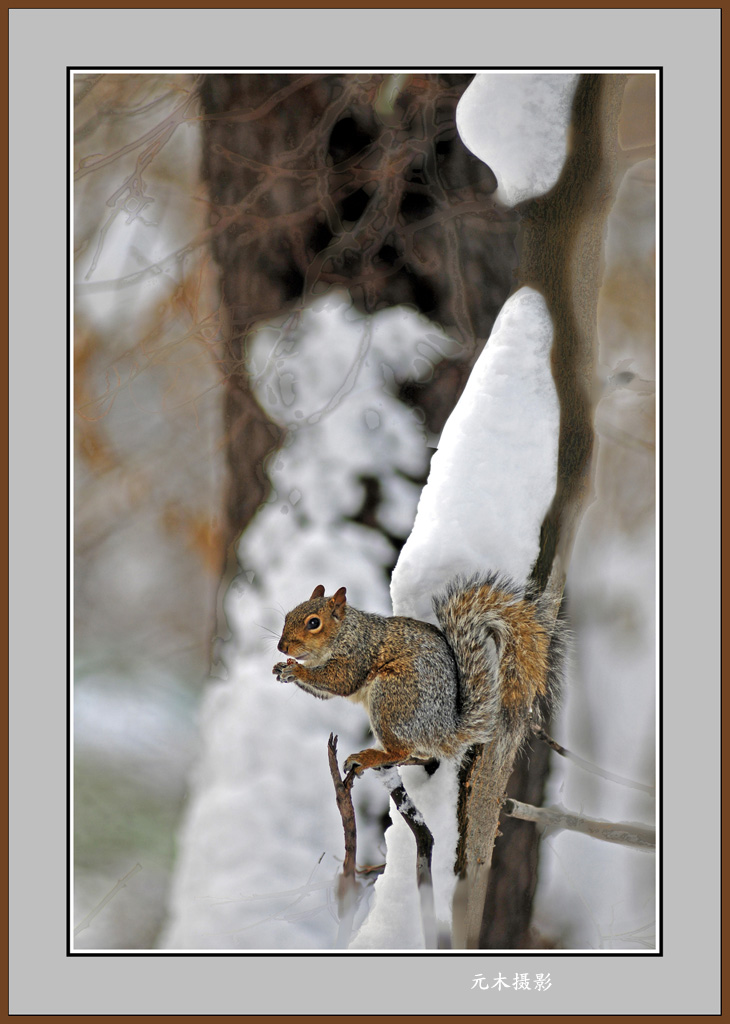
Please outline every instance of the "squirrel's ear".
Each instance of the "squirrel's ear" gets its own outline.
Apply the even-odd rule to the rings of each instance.
[[[323,585],[318,585],[314,590],[311,595],[310,600],[324,596],[325,592],[325,589]]]
[[[332,613],[335,618],[341,618],[344,614],[346,602],[346,587],[341,587],[335,594],[332,599]]]

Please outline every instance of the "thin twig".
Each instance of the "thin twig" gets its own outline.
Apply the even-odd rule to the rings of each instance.
[[[644,850],[654,850],[656,842],[655,832],[653,828],[636,823],[624,822],[607,822],[572,813],[559,808],[539,808],[507,797],[501,805],[507,815],[523,820],[535,822],[543,827],[576,831],[606,841]]]
[[[138,863],[121,879],[120,879],[112,889],[100,902],[74,929],[74,935],[78,934],[89,926],[94,917],[106,906],[121,889],[125,887],[128,880],[137,873],[142,870],[142,865]]]
[[[551,738],[540,725],[533,723],[531,728],[534,735],[544,742],[554,751],[586,771],[621,785],[651,794],[655,793],[655,787],[640,783],[604,770],[570,751]]]

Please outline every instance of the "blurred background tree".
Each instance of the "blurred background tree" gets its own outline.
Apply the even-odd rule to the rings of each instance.
[[[199,175],[200,147],[196,80],[182,75],[106,74],[75,76],[74,151],[74,252],[76,279],[74,314],[74,524],[75,784],[74,801],[76,921],[81,919],[138,860],[143,864],[131,906],[117,898],[78,941],[122,947],[151,946],[161,922],[186,776],[195,747],[193,712],[207,671],[223,545],[222,499],[226,469],[222,421],[217,281],[205,235],[208,202]]]

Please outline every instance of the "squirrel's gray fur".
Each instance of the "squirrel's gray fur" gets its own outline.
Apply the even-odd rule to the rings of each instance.
[[[550,614],[547,597],[533,598],[506,576],[495,573],[454,578],[432,601],[440,628],[402,615],[390,618],[360,611],[347,604],[344,588],[327,598],[322,587],[287,615],[279,649],[293,656],[273,668],[277,677],[324,699],[338,695],[363,703],[384,751],[366,750],[348,759],[348,764],[368,767],[409,758],[460,757],[473,743],[512,740],[526,728],[530,715],[538,718],[558,697],[566,644],[566,628]]]

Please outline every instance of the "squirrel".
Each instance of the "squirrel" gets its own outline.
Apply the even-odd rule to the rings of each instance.
[[[559,696],[567,634],[563,622],[550,614],[544,597],[533,597],[507,577],[496,573],[454,579],[432,601],[440,628],[425,621],[399,616],[387,617],[358,610],[347,603],[345,586],[328,598],[322,585],[316,586],[310,598],[287,613],[278,648],[288,659],[275,665],[272,671],[280,682],[292,682],[321,700],[341,696],[366,706],[373,732],[383,749],[365,749],[346,758],[345,769],[361,774],[365,769],[445,758],[460,759],[473,744],[521,738],[532,716],[543,717]]]

